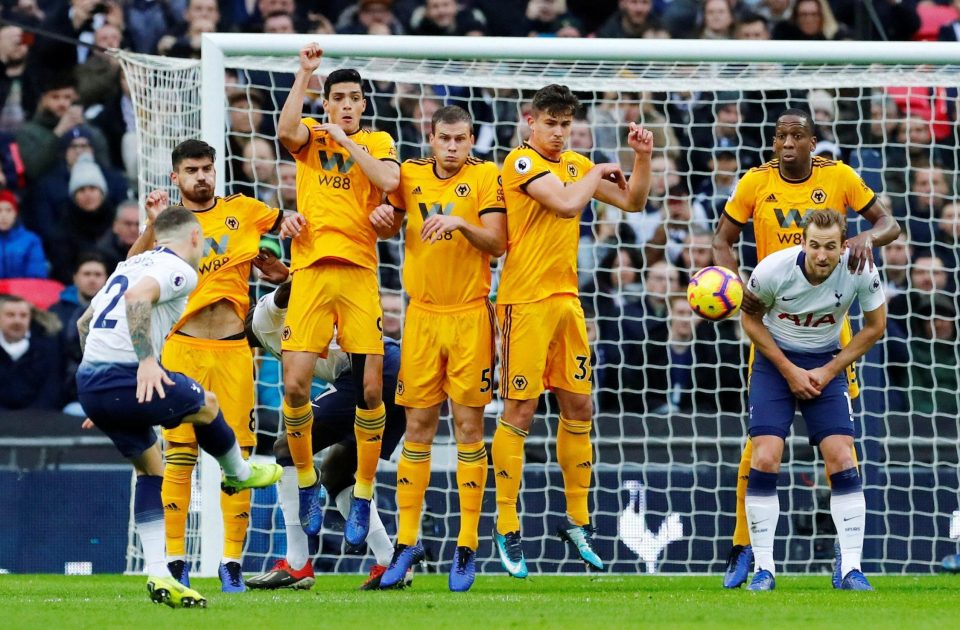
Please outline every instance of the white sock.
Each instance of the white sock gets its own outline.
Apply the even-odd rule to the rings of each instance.
[[[167,556],[167,561],[168,563],[178,561],[186,561],[185,555],[178,555],[176,556]]]
[[[251,476],[251,468],[249,462],[244,459],[238,443],[235,441],[230,450],[226,453],[216,458],[227,477],[233,478],[243,482]]]
[[[286,557],[287,563],[295,570],[301,569],[309,559],[308,538],[300,525],[299,512],[298,476],[295,466],[284,466],[278,493],[285,524],[287,548]]]
[[[366,541],[368,548],[374,555],[377,564],[387,567],[392,559],[393,547],[378,512],[375,501],[371,501],[370,527]],[[336,498],[336,502],[338,510],[346,520],[349,513],[354,487],[350,486],[339,493]]]
[[[222,559],[221,563],[225,565],[231,562],[235,562],[239,564],[242,564],[242,559],[238,558],[232,558],[224,556]]]
[[[389,566],[393,553],[393,546],[384,526],[377,509],[375,501],[371,501],[370,526],[366,541],[369,549],[374,554],[377,564],[384,566]]]
[[[165,554],[165,526],[163,518],[136,524],[136,530],[141,542],[145,560],[145,568],[148,576],[155,577],[172,577],[167,566],[167,560]]]
[[[831,515],[837,531],[841,550],[841,578],[846,576],[851,570],[860,569],[865,525],[865,499],[862,491],[837,495],[832,493],[830,503]]]
[[[755,572],[764,569],[775,575],[775,568],[773,556],[773,549],[776,531],[780,510],[778,494],[763,496],[751,495],[748,490],[745,500],[745,505],[750,534],[750,538],[755,560]]]

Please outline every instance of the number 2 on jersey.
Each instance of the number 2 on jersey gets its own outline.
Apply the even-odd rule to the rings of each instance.
[[[112,299],[105,309],[101,313],[94,323],[93,328],[99,328],[112,329],[116,327],[118,319],[107,319],[108,314],[117,306],[128,287],[129,282],[127,277],[122,275],[117,275],[108,286],[106,292],[108,295],[116,285],[120,288],[117,293]]]

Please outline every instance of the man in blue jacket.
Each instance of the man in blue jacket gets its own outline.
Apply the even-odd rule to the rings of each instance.
[[[35,234],[24,227],[18,222],[19,206],[18,201],[11,191],[0,188],[0,279],[15,278],[47,278],[48,264],[44,254],[40,238]]]

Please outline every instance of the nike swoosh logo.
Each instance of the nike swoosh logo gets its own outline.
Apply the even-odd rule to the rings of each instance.
[[[850,520],[861,518],[860,516],[855,516],[851,517],[848,517],[843,519],[844,522],[846,522]]]
[[[792,297],[781,297],[781,300],[784,301],[791,301],[796,299],[800,296],[794,296]]]
[[[768,519],[764,519],[759,521],[755,521],[750,524],[752,525],[758,525],[766,522],[770,520],[769,517]]]

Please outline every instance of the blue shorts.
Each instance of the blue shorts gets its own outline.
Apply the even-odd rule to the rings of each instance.
[[[314,451],[318,452],[334,444],[345,442],[355,443],[354,425],[357,395],[352,374],[348,372],[336,380],[332,388],[316,397],[313,402],[314,422],[312,426],[313,446]],[[400,348],[396,343],[385,339],[384,350],[383,383],[383,400],[386,411],[385,427],[381,445],[381,458],[388,460],[405,433],[405,409],[395,404],[395,394],[400,362]]]
[[[177,427],[184,417],[196,413],[204,406],[205,392],[197,382],[181,373],[166,371],[174,385],[164,385],[165,397],[161,399],[155,392],[151,402],[139,403],[136,398],[136,387],[137,363],[110,364],[92,364],[82,363],[77,372],[78,398],[85,413],[114,443],[120,452],[127,458],[138,456],[151,447],[158,440],[154,426],[169,428]]]
[[[750,437],[772,435],[784,439],[788,436],[798,406],[807,426],[810,444],[816,446],[826,437],[833,435],[855,436],[851,411],[851,406],[845,372],[841,373],[826,386],[818,397],[808,400],[799,400],[792,393],[786,380],[776,367],[758,351],[755,355],[749,386],[749,433]],[[811,370],[827,364],[834,356],[834,352],[804,353],[783,350],[787,359],[800,368]]]

